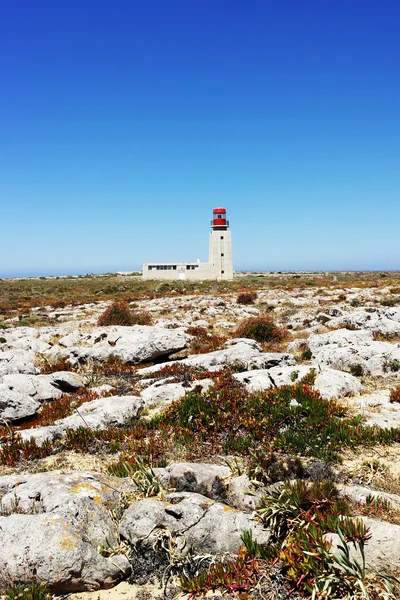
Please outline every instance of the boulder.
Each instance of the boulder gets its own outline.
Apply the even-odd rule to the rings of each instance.
[[[117,526],[109,511],[118,511],[124,490],[128,490],[129,482],[97,473],[79,472],[63,474],[58,471],[31,475],[17,475],[0,477],[0,491],[2,495],[2,516],[0,520],[1,539],[0,552],[0,588],[6,588],[16,580],[26,585],[31,581],[34,570],[40,580],[46,581],[53,592],[61,594],[77,591],[93,590],[102,587],[111,587],[118,579],[129,574],[130,566],[125,556],[117,555],[107,559],[101,555],[101,549],[116,547],[119,542]]]
[[[278,387],[285,385],[292,385],[298,382],[305,376],[309,374],[312,369],[311,367],[302,365],[297,365],[293,366],[282,366],[276,367],[269,369],[268,373],[271,378],[274,385]]]
[[[35,374],[39,372],[34,363],[35,359],[35,354],[30,351],[14,350],[16,351],[5,351],[0,353],[0,377],[10,374],[17,373]]]
[[[3,421],[16,421],[28,417],[33,416],[41,406],[39,402],[28,395],[9,389],[7,386],[0,384],[0,419]]]
[[[393,344],[386,342],[374,341],[371,331],[364,330],[356,331],[344,329],[318,335],[311,335],[308,339],[308,344],[313,356],[312,363],[320,368],[329,367],[344,371],[351,371],[355,366],[361,367],[364,374],[379,375],[391,374],[398,371],[400,360],[400,344]]]
[[[397,572],[400,568],[400,526],[368,517],[358,517],[362,518],[366,526],[370,529],[372,536],[365,545],[366,566],[368,570],[376,572]],[[339,545],[341,545],[340,537],[336,534],[327,534],[326,538],[332,541],[331,552],[336,555],[340,555]],[[355,550],[353,544],[349,543],[351,555],[355,558],[362,564],[362,558],[359,552]]]
[[[218,370],[228,365],[243,365],[244,370],[259,369],[267,369],[275,366],[288,365],[288,366],[297,364],[294,358],[291,354],[283,353],[263,353],[258,343],[253,340],[241,339],[230,340],[229,345],[223,349],[203,354],[193,355],[183,360],[170,362],[170,365],[175,363],[199,367],[212,371]],[[161,369],[164,365],[153,365],[155,366],[145,368],[137,373],[141,374],[148,374],[156,372]]]
[[[77,346],[63,349],[59,347],[61,354],[68,356],[72,364],[89,360],[104,361],[111,357],[118,357],[123,363],[137,364],[150,361],[160,357],[166,356],[183,349],[187,346],[190,337],[181,329],[171,330],[156,326],[145,326],[135,325],[130,327],[126,326],[115,326],[96,328],[81,340],[86,346]]]
[[[72,392],[85,384],[85,380],[75,373],[63,372],[46,375],[34,375],[17,373],[5,375],[1,378],[0,389],[0,418],[6,420],[14,421],[34,415],[40,407],[41,403],[46,400],[53,400],[62,396],[63,392]]]
[[[37,578],[47,583],[51,591],[58,594],[93,590],[111,587],[120,579],[130,574],[129,560],[121,554],[105,559],[74,527],[75,523],[73,518],[67,518],[58,514],[40,514],[36,515],[14,514],[7,517],[0,517],[1,542],[0,551],[0,589],[4,590],[9,587],[16,581],[26,586]],[[104,547],[108,546],[105,538]]]
[[[325,369],[317,375],[314,384],[314,388],[320,393],[322,398],[326,399],[347,397],[356,395],[361,393],[363,389],[361,382],[355,377],[345,372],[333,369]]]
[[[147,547],[152,545],[156,539],[156,530],[166,530],[175,536],[182,536],[186,538],[188,548],[192,547],[194,551],[213,554],[238,551],[242,544],[241,535],[245,529],[251,529],[254,538],[260,543],[266,544],[269,540],[270,532],[244,512],[236,510],[226,505],[212,500],[200,494],[189,492],[176,492],[167,495],[164,502],[151,498],[137,502],[129,507],[123,516],[120,525],[120,534],[132,544],[140,543]]]
[[[252,370],[234,374],[234,378],[241,383],[245,385],[246,389],[251,392],[263,391],[274,387],[274,383],[269,373],[269,369],[260,369],[258,370]]]
[[[167,405],[185,395],[189,388],[185,387],[180,383],[173,383],[159,384],[157,381],[142,391],[140,395],[146,407],[159,406]]]
[[[369,308],[368,310],[360,309],[351,313],[329,320],[329,327],[355,326],[365,330],[369,330],[376,333],[380,333],[384,335],[395,336],[400,334],[400,320],[398,319],[399,309],[390,312],[382,309],[374,308]]]
[[[400,509],[400,496],[382,491],[373,490],[367,487],[362,486],[358,485],[338,485],[339,490],[340,488],[341,493],[348,497],[352,500],[360,505],[365,505],[368,497],[371,497],[377,499],[382,499],[390,504],[394,509]]]
[[[86,427],[97,430],[107,428],[125,425],[132,419],[137,418],[143,408],[144,403],[141,398],[134,396],[112,396],[99,398],[90,402],[86,402],[77,409],[73,415],[57,421],[54,424],[64,431],[68,429],[76,430],[81,427]]]
[[[176,463],[158,471],[159,480],[167,487],[172,488],[179,492],[194,492],[215,500],[222,502],[226,502],[227,494],[224,479],[232,473],[229,467],[220,465],[199,463]]]

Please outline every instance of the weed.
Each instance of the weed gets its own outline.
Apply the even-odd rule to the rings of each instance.
[[[99,326],[119,325],[123,325],[127,326],[132,325],[132,318],[131,311],[127,303],[120,302],[115,302],[105,310],[99,318],[97,324]]]
[[[357,514],[363,515],[375,518],[399,525],[400,523],[400,509],[394,507],[390,501],[382,497],[374,495],[370,495],[365,498],[365,503],[358,503],[356,507]]]
[[[396,360],[392,360],[387,362],[383,365],[384,371],[388,372],[386,371],[396,372],[400,371],[400,361]]]
[[[270,453],[266,454],[260,450],[250,451],[250,458],[247,469],[247,474],[253,482],[261,483],[263,485],[267,485],[275,482],[303,477],[304,471],[300,458],[276,453]]]

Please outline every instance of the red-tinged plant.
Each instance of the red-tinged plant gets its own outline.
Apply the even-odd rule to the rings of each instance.
[[[289,338],[290,336],[289,332],[282,328],[278,327],[270,316],[261,315],[259,316],[251,317],[241,322],[234,332],[235,337],[240,337],[253,339],[259,342],[264,343],[281,342]]]
[[[397,387],[392,389],[390,393],[390,402],[392,403],[399,402],[400,404],[400,386]]]
[[[97,323],[100,326],[120,325],[124,326],[141,325],[152,325],[152,317],[147,311],[132,311],[127,303],[122,301],[112,303],[100,316]]]
[[[255,301],[257,297],[256,293],[247,292],[249,293],[242,293],[237,297],[236,302],[237,304],[248,305],[254,304]]]
[[[220,349],[227,339],[223,336],[211,333],[206,328],[198,326],[193,326],[186,330],[188,334],[194,336],[190,343],[189,352],[191,354],[199,354],[211,352]]]

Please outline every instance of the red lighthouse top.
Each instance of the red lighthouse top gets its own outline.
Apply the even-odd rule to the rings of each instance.
[[[213,229],[226,229],[229,225],[229,221],[227,221],[226,216],[226,209],[224,208],[218,207],[213,209],[213,220],[211,221],[211,225]]]

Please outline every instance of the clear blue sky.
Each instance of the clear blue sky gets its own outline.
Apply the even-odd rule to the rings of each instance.
[[[231,223],[235,268],[274,270],[315,269],[400,269],[400,3],[396,0],[0,0],[0,191],[1,213],[0,242],[0,276],[80,273],[138,269],[143,262],[207,259],[209,222],[213,206],[226,206]]]

